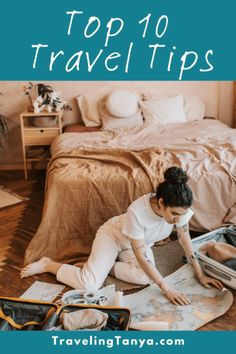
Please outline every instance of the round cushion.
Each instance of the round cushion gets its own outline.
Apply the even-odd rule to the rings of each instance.
[[[113,92],[108,96],[108,97],[106,101],[106,108],[111,115],[118,118],[123,118],[128,117],[136,113],[138,108],[138,102],[137,98],[132,92],[123,90],[118,90]]]

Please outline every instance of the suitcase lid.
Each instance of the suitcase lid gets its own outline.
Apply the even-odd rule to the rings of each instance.
[[[225,273],[227,275],[234,278],[236,277],[236,271],[212,259],[207,256],[204,255],[199,252],[196,251],[195,253],[199,259],[210,265],[211,265],[218,270]]]

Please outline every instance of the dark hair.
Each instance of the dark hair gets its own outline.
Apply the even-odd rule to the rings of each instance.
[[[169,168],[165,171],[164,176],[165,180],[159,184],[156,190],[156,195],[157,199],[162,198],[165,206],[176,207],[180,207],[187,208],[192,205],[193,197],[192,192],[189,186],[187,185],[188,177],[185,171],[180,168],[174,166]]]

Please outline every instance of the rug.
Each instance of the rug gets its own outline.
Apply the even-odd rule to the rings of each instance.
[[[178,241],[177,240],[175,241],[171,241],[168,243],[164,245],[158,246],[154,246],[153,249],[154,257],[156,264],[157,268],[163,277],[165,277],[172,273],[181,267],[184,263],[183,259],[184,253],[183,249],[180,245]]]
[[[17,204],[25,200],[27,200],[27,198],[22,197],[17,194],[5,189],[4,190],[2,186],[0,186],[0,208],[2,208],[16,204]]]
[[[183,250],[178,241],[168,241],[170,242],[160,243],[156,245],[152,248],[157,268],[162,275],[164,277],[174,272],[184,264],[182,258],[184,254]],[[141,289],[145,287],[142,285],[128,283],[124,281],[117,279],[113,276],[109,275],[102,286],[107,286],[115,283],[116,291],[127,291],[137,289]]]

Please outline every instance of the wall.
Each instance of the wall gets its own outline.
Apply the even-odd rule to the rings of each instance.
[[[234,109],[234,82],[220,82],[219,87],[219,117],[221,121],[228,125],[232,127],[235,126],[234,123],[233,113]]]
[[[64,112],[64,122],[68,124],[81,121],[81,120],[75,97],[80,94],[100,92],[106,93],[113,90],[120,88],[139,91],[153,97],[159,97],[165,95],[175,95],[181,93],[185,95],[197,95],[202,99],[206,106],[206,115],[216,117],[229,126],[233,125],[233,81],[223,82],[203,82],[199,81],[189,82],[134,81],[115,81],[95,82],[97,81],[87,82],[80,81],[74,82],[63,81],[47,82],[43,82],[51,85],[57,91],[61,91],[63,99],[68,101],[72,107],[72,111]],[[28,100],[23,91],[23,86],[29,82],[2,81],[0,84],[0,112],[9,118],[9,136],[7,140],[4,144],[4,149],[0,151],[0,169],[15,169],[22,168],[22,160],[21,141],[19,121],[19,114],[26,109]]]

